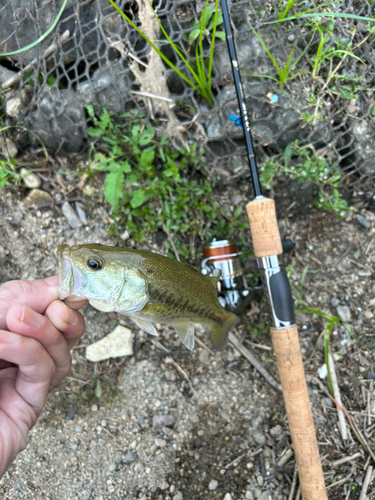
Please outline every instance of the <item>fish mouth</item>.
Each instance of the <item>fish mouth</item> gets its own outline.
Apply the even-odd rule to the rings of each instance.
[[[60,300],[63,300],[69,296],[73,295],[78,297],[82,297],[82,284],[83,278],[82,274],[73,264],[70,254],[70,247],[66,244],[58,246],[57,256],[58,254],[59,276],[59,296]]]

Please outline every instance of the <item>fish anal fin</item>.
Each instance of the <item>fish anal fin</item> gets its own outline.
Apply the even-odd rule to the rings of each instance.
[[[193,323],[186,321],[180,321],[172,323],[172,325],[176,332],[187,349],[192,350],[194,346],[194,335],[195,329]]]
[[[157,336],[158,334],[154,326],[149,322],[139,318],[131,317],[129,318],[141,329],[150,334],[154,336]]]
[[[210,325],[209,331],[212,344],[214,349],[220,351],[226,346],[227,342],[228,334],[231,328],[236,325],[239,321],[239,319],[236,315],[232,313],[228,313],[228,317],[223,324],[216,324]]]

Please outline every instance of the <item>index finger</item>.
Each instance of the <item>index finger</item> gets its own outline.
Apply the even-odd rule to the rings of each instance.
[[[39,313],[43,315],[49,304],[59,298],[58,283],[58,276],[50,278],[32,281],[18,280],[7,282],[0,287],[0,329],[6,329],[6,316],[9,309],[12,305],[19,304],[23,304],[28,306]]]

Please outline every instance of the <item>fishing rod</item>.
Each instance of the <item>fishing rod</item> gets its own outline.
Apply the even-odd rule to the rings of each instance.
[[[278,367],[300,481],[303,500],[326,500],[327,496],[307,388],[294,312],[292,293],[286,272],[280,265],[278,256],[284,252],[278,228],[274,200],[262,196],[261,188],[251,135],[249,117],[241,83],[238,62],[226,0],[221,0],[223,20],[241,117],[255,197],[255,199],[246,204],[255,255],[262,279],[269,310],[270,331]]]

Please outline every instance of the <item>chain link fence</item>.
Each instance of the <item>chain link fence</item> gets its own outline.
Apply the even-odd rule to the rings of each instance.
[[[226,44],[217,38],[214,51],[212,87],[214,103],[212,107],[171,69],[166,66],[144,40],[106,0],[0,0],[1,54],[17,51],[35,41],[44,34],[64,7],[56,28],[45,38],[28,50],[0,59],[0,82],[4,120],[9,124],[23,124],[38,135],[51,151],[79,152],[84,148],[87,137],[88,115],[84,106],[91,103],[98,114],[103,107],[117,115],[139,107],[150,120],[158,119],[172,135],[184,131],[189,139],[204,142],[209,167],[224,180],[249,176],[242,132],[235,119],[239,115]],[[278,0],[233,1],[229,4],[246,100],[250,111],[252,132],[260,164],[281,155],[286,146],[297,139],[300,145],[309,145],[330,164],[337,164],[343,173],[340,182],[343,187],[368,194],[372,190],[375,178],[375,38],[372,31],[375,23],[351,18],[305,18],[273,24],[281,7]],[[186,40],[203,13],[204,1],[158,0],[153,7],[170,38],[194,57],[194,49]],[[128,1],[118,0],[117,5],[151,38],[156,40],[163,53],[186,75],[186,67],[160,31],[146,0]],[[332,12],[371,18],[374,14],[372,0],[344,0],[322,8]],[[281,69],[286,67],[293,47],[292,61],[301,56],[289,75],[293,76],[282,89],[270,53]],[[316,7],[326,2],[310,2],[292,8],[291,13]],[[203,42],[208,60],[211,38],[208,33]],[[255,29],[263,43],[258,39],[251,26]]]

